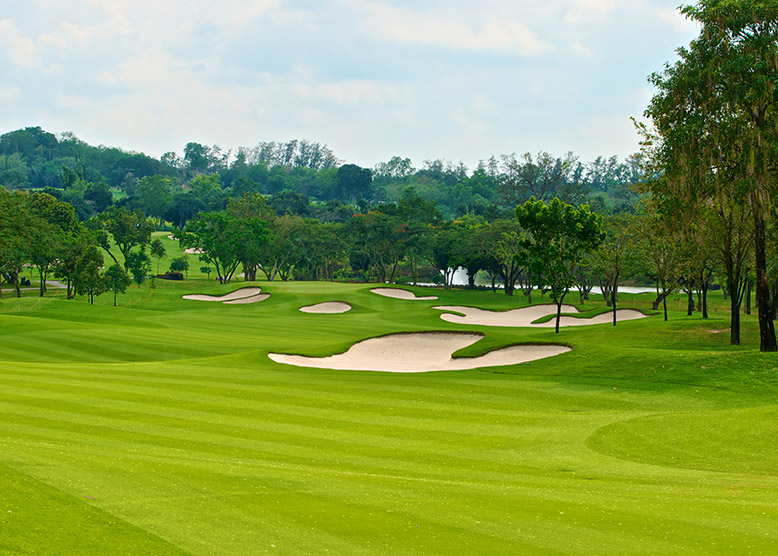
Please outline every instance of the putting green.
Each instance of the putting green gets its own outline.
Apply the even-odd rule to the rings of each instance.
[[[778,388],[778,360],[774,354],[759,354],[756,317],[743,317],[743,346],[729,347],[727,335],[707,332],[727,327],[727,306],[713,294],[710,321],[685,316],[685,298],[669,299],[670,322],[653,317],[612,326],[564,328],[558,335],[546,328],[504,328],[446,323],[428,301],[415,303],[372,294],[369,285],[312,282],[213,284],[157,281],[157,289],[131,287],[114,309],[112,296],[98,297],[95,305],[58,296],[0,300],[0,524],[0,554],[419,554],[636,555],[778,553],[778,472],[775,446]],[[573,349],[561,356],[512,365],[448,372],[405,374],[313,369],[271,362],[268,352],[324,357],[342,353],[367,338],[426,331],[469,333],[481,339],[452,353],[453,358],[477,357],[518,344],[565,344]],[[497,293],[439,289],[436,304],[504,311],[521,307],[525,299]],[[186,301],[184,294],[223,295],[245,285],[271,295],[263,302],[238,305]],[[336,299],[350,303],[348,313],[309,315],[298,310]],[[621,307],[647,311],[650,296],[624,294]],[[407,287],[418,297],[430,290]]]

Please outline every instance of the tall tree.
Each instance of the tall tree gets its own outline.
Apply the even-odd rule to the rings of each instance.
[[[157,274],[159,274],[159,267],[161,258],[165,257],[167,252],[160,238],[155,238],[151,243],[150,248],[150,252],[153,257],[157,259]]]
[[[113,264],[104,272],[104,277],[106,289],[114,292],[114,306],[117,306],[117,293],[124,293],[131,282],[131,280],[126,271],[120,264]]]
[[[679,61],[650,77],[658,91],[645,113],[653,120],[660,143],[657,152],[667,178],[681,189],[694,188],[698,197],[714,198],[718,193],[748,205],[753,223],[754,255],[761,351],[778,351],[770,304],[770,295],[767,272],[766,231],[778,180],[778,86],[778,4],[773,0],[701,0],[695,4],[682,7],[683,14],[702,25],[700,35],[686,48],[678,49]]]
[[[93,304],[95,296],[98,296],[105,291],[106,284],[100,272],[104,259],[97,246],[92,245],[87,247],[77,263],[75,268],[74,279],[76,292],[81,295],[86,295],[90,304]]]

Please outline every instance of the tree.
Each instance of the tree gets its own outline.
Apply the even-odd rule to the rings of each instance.
[[[341,194],[341,198],[349,200],[355,203],[362,199],[366,199],[370,192],[370,188],[372,181],[372,175],[369,169],[360,167],[353,164],[345,164],[338,169],[335,178]]]
[[[164,216],[173,203],[172,194],[172,179],[159,175],[141,178],[137,183],[136,194],[140,201],[141,207],[147,216],[157,219],[157,223],[161,227]]]
[[[170,264],[170,271],[175,272],[186,272],[188,278],[189,261],[187,256],[182,256],[180,257],[173,258]]]
[[[138,209],[132,212],[125,208],[111,207],[98,217],[98,223],[104,231],[110,233],[124,258],[126,260],[132,248],[138,246],[142,248],[150,242],[152,227],[143,212]],[[118,259],[110,252],[110,245],[106,236],[98,237],[100,244],[113,260],[118,263]]]
[[[174,227],[181,229],[190,220],[196,216],[199,212],[203,212],[207,210],[206,204],[195,196],[192,192],[175,196],[172,203],[166,211],[164,215],[164,219],[172,223]]]
[[[74,279],[78,262],[88,246],[95,245],[94,237],[82,224],[77,229],[73,231],[65,233],[62,238],[61,249],[60,253],[53,267],[54,277],[66,280],[66,295],[67,299],[71,299],[75,297]]]
[[[687,198],[692,195],[714,201],[718,194],[748,206],[753,223],[754,255],[761,351],[778,351],[770,305],[770,294],[767,271],[766,228],[772,213],[778,175],[778,127],[774,124],[778,118],[778,6],[773,0],[702,0],[696,4],[682,7],[682,13],[701,24],[701,33],[688,47],[679,49],[679,61],[649,78],[658,90],[645,114],[652,119],[658,141],[654,153],[669,182]]]
[[[647,273],[655,278],[657,285],[657,296],[652,305],[653,310],[657,310],[660,302],[663,306],[664,314],[664,321],[668,320],[666,300],[669,295],[678,290],[683,272],[685,258],[687,254],[684,250],[684,246],[678,229],[670,225],[660,213],[656,212],[655,207],[651,207],[640,219],[636,225],[637,248],[647,268]]]
[[[591,212],[586,204],[576,208],[555,198],[548,204],[532,197],[524,205],[516,206],[516,217],[520,225],[530,236],[521,242],[527,253],[530,270],[542,289],[549,292],[552,299],[557,306],[557,313],[555,329],[558,334],[561,314],[561,306],[569,290],[577,284],[576,267],[582,260],[586,254],[596,249],[604,241],[605,233],[601,230],[602,218]]]
[[[40,294],[41,298],[46,291],[46,282],[49,272],[58,259],[63,255],[63,235],[74,230],[78,224],[73,207],[67,203],[59,201],[54,197],[46,193],[36,193],[29,197],[30,209],[33,218],[30,242],[30,260],[39,269]]]
[[[531,197],[544,201],[549,201],[556,196],[566,203],[577,204],[584,199],[588,190],[588,184],[584,172],[585,168],[570,151],[563,157],[555,157],[546,152],[540,152],[534,160],[529,152],[518,158],[514,154],[503,156],[503,171],[499,177],[499,192],[504,204],[512,206],[522,203]]]
[[[21,297],[19,278],[22,271],[29,259],[32,246],[34,225],[34,220],[25,197],[17,193],[13,194],[7,192],[4,188],[0,188],[0,242],[0,281],[5,280],[9,283],[14,285],[17,297]]]
[[[105,178],[104,178],[87,184],[83,198],[91,204],[95,212],[100,213],[112,204],[113,200],[113,196],[109,188],[109,184]]]
[[[207,212],[199,214],[195,219],[189,221],[180,235],[180,245],[184,248],[198,247],[201,251],[199,257],[201,261],[214,266],[220,283],[229,283],[240,262],[242,235],[239,233],[237,219],[223,212]]]
[[[98,296],[105,291],[106,283],[100,273],[100,269],[103,264],[103,257],[97,246],[91,245],[86,248],[76,265],[74,276],[74,280],[76,292],[80,295],[87,295],[89,303],[93,304],[95,296]]]
[[[151,261],[144,250],[130,252],[125,260],[125,266],[132,276],[133,281],[137,283],[138,287],[144,282],[146,277],[151,271]]]
[[[625,269],[631,266],[634,250],[634,243],[633,239],[636,234],[631,221],[624,216],[607,218],[605,222],[606,238],[597,250],[592,253],[592,261],[595,272],[600,279],[600,287],[607,306],[612,307],[613,313],[613,325],[616,326],[616,320],[618,296],[618,285]]]
[[[105,272],[103,277],[105,281],[106,289],[114,292],[114,306],[117,306],[117,293],[124,293],[129,285],[131,284],[131,280],[126,271],[120,264],[112,264]]]
[[[155,238],[151,243],[150,249],[151,255],[157,259],[157,274],[159,274],[159,266],[161,258],[166,257],[166,250],[160,238]]]

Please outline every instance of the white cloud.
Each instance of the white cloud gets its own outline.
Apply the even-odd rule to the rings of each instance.
[[[685,34],[696,34],[699,30],[698,24],[693,21],[688,19],[676,9],[658,9],[657,14],[660,20],[671,25],[677,32]]]
[[[17,101],[20,97],[21,93],[21,89],[16,86],[4,86],[0,88],[0,104],[10,104]]]
[[[616,7],[616,0],[573,0],[574,9],[566,11],[564,18],[565,23],[576,24],[582,24],[601,21],[611,14]]]
[[[439,10],[433,11],[412,10],[393,7],[379,2],[349,2],[350,6],[364,18],[368,36],[377,35],[388,40],[411,44],[437,46],[453,50],[480,51],[527,56],[541,54],[552,49],[551,45],[541,40],[538,35],[517,20],[491,18],[478,25],[466,20],[457,20]]]
[[[573,43],[570,47],[575,55],[585,58],[591,58],[593,55],[590,49],[580,43]]]
[[[13,20],[9,19],[2,19],[0,22],[0,44],[5,46],[2,50],[6,50],[8,57],[16,66],[27,69],[35,69],[41,67],[42,63],[42,58],[34,41],[19,30]]]

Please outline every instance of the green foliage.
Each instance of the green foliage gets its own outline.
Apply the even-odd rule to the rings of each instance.
[[[150,248],[150,252],[153,257],[157,259],[157,273],[159,273],[159,266],[161,258],[166,257],[166,250],[163,243],[159,238],[155,238],[151,243]]]
[[[778,114],[778,8],[773,1],[751,0],[740,2],[724,0],[703,0],[694,5],[682,7],[682,12],[701,25],[700,35],[686,48],[679,49],[679,61],[649,78],[657,90],[645,114],[653,119],[655,130],[644,129],[647,145],[662,178],[648,183],[648,188],[668,205],[667,210],[674,213],[692,211],[699,206],[714,206],[727,209],[719,212],[719,228],[726,231],[726,241],[732,243],[735,230],[731,222],[737,215],[737,205],[747,205],[753,219],[754,265],[760,322],[762,351],[778,351],[770,302],[771,290],[767,270],[766,223],[774,216],[773,203],[778,190],[778,129],[775,124]],[[724,256],[729,281],[738,285],[744,277],[733,272],[737,265],[732,256]],[[734,207],[721,203],[722,198],[737,203]]]
[[[189,261],[187,256],[180,256],[172,259],[169,267],[171,271],[176,272],[187,272],[190,266]]]
[[[107,284],[100,273],[104,260],[102,255],[97,247],[93,245],[88,245],[76,263],[73,276],[73,280],[75,285],[75,291],[80,295],[86,295],[90,304],[94,304],[94,297],[104,293]]]
[[[103,276],[107,290],[114,292],[114,306],[117,306],[117,293],[124,293],[132,281],[123,267],[118,264],[112,264],[105,272]]]
[[[145,280],[151,271],[151,262],[146,252],[142,250],[129,252],[125,259],[125,265],[132,277],[132,279],[139,287]]]
[[[110,234],[126,261],[131,250],[136,246],[142,248],[150,242],[152,227],[143,212],[139,210],[131,211],[123,207],[111,207],[99,216],[99,218],[95,223],[101,230]],[[116,262],[115,258],[111,252],[107,237],[103,236],[101,245]]]
[[[529,237],[522,240],[521,244],[526,251],[520,257],[524,257],[536,284],[545,291],[549,292],[558,309],[557,314],[556,331],[559,332],[559,318],[562,303],[569,290],[579,283],[576,268],[587,254],[595,250],[604,240],[606,234],[601,230],[602,220],[600,216],[590,212],[588,205],[582,205],[576,208],[555,198],[547,204],[532,197],[523,205],[516,206],[516,217],[520,226],[529,233]]]

